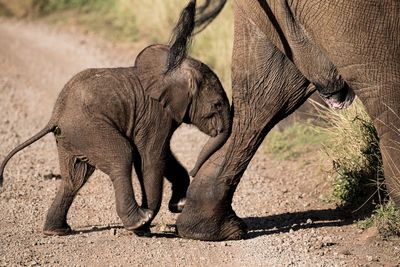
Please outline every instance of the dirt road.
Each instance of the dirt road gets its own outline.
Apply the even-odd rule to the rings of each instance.
[[[260,150],[251,163],[239,186],[234,199],[234,208],[250,227],[248,240],[221,242],[204,242],[181,239],[171,234],[177,216],[167,211],[170,187],[166,183],[163,206],[152,227],[153,237],[149,238],[138,237],[123,229],[116,213],[112,186],[108,177],[97,171],[80,192],[69,213],[69,223],[77,233],[63,237],[46,237],[41,233],[47,209],[50,205],[60,181],[50,176],[59,173],[54,137],[48,135],[13,158],[6,168],[4,186],[0,194],[0,266],[20,265],[39,266],[125,266],[129,265],[136,266],[399,266],[400,245],[399,241],[385,241],[376,237],[374,231],[361,231],[339,211],[334,210],[334,205],[322,202],[319,197],[327,188],[317,160],[312,159],[309,163],[290,161],[276,161],[268,158]],[[64,83],[75,73],[87,67],[131,66],[138,49],[114,46],[85,35],[55,29],[41,24],[0,20],[0,160],[16,145],[43,127],[49,118],[55,100]],[[177,156],[188,169],[193,165],[197,154],[206,137],[191,127],[185,126],[180,128],[173,138],[173,149]]]

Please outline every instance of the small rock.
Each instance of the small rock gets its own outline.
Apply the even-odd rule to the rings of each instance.
[[[115,236],[117,232],[117,229],[115,228],[111,228],[110,231],[110,235]]]
[[[365,242],[367,243],[371,243],[371,242],[375,241],[375,240],[379,235],[379,229],[378,231],[377,227],[371,227],[362,232],[360,239]]]
[[[373,261],[373,257],[371,255],[367,255],[366,258],[368,262],[372,262]]]
[[[314,222],[310,219],[307,219],[306,223],[308,224],[312,224]]]
[[[52,173],[51,171],[49,174],[42,175],[44,176],[42,177],[46,180],[57,180],[61,179],[61,175]]]
[[[334,245],[337,243],[333,242],[333,241],[331,237],[325,237],[324,239],[323,237],[322,246],[323,247],[329,247]]]
[[[340,250],[340,254],[345,255],[351,255],[351,254],[350,250],[346,249],[345,249],[341,251]]]
[[[291,228],[289,231],[289,233],[294,233],[294,230]]]

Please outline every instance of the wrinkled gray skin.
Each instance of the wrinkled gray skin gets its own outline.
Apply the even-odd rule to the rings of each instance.
[[[246,231],[246,227],[242,220],[237,217],[231,206],[232,198],[238,184],[249,162],[264,138],[274,125],[287,116],[303,103],[316,88],[329,105],[335,108],[347,107],[353,99],[352,90],[361,99],[373,121],[379,135],[386,182],[391,197],[400,207],[400,155],[399,151],[400,133],[400,1],[387,0],[234,0],[234,42],[232,68],[233,90],[233,117],[232,132],[226,144],[218,151],[202,166],[189,188],[186,205],[177,222],[177,228],[180,235],[189,238],[208,240],[238,239],[243,237]]]
[[[66,220],[68,210],[75,196],[96,168],[109,175],[114,186],[117,212],[127,230],[147,230],[150,223],[160,208],[164,175],[172,184],[172,196],[168,208],[173,212],[180,212],[185,202],[186,191],[190,181],[188,173],[172,154],[170,148],[170,140],[173,133],[182,122],[195,124],[201,131],[212,136],[200,156],[196,168],[227,140],[230,128],[230,115],[228,99],[217,77],[207,66],[196,60],[186,57],[177,69],[166,74],[164,72],[169,51],[168,46],[156,45],[144,49],[137,58],[134,67],[105,69],[88,69],[76,75],[65,85],[56,102],[50,122],[42,131],[16,148],[7,156],[0,169],[0,181],[6,163],[15,153],[50,132],[54,133],[56,137],[62,181],[58,192],[48,212],[43,232],[48,235],[67,235],[71,230]],[[131,179],[133,165],[141,185],[142,195],[142,206],[138,205],[135,199]]]

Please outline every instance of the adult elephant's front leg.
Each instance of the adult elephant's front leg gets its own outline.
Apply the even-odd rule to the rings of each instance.
[[[233,124],[232,133],[227,143],[206,162],[193,180],[189,188],[186,205],[177,222],[178,233],[183,237],[206,240],[214,240],[237,239],[242,238],[245,233],[245,224],[235,214],[231,206],[233,195],[240,180],[251,159],[267,133],[275,124],[288,115],[305,101],[312,91],[307,89],[309,83],[299,72],[292,63],[280,52],[276,48],[260,30],[254,27],[246,27],[252,23],[243,23],[235,15],[235,39],[233,55]]]

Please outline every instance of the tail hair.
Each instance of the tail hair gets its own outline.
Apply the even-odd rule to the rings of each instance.
[[[195,30],[196,30],[194,34],[195,35],[199,33],[205,29],[218,15],[222,10],[227,2],[227,0],[217,0],[219,1],[213,0],[205,0],[204,4],[198,7],[196,11],[195,26]]]
[[[168,73],[176,69],[182,62],[186,56],[188,48],[191,44],[192,34],[195,26],[196,4],[196,0],[190,0],[189,4],[181,11],[180,17],[173,31],[171,39],[169,43],[170,49],[165,73]]]

